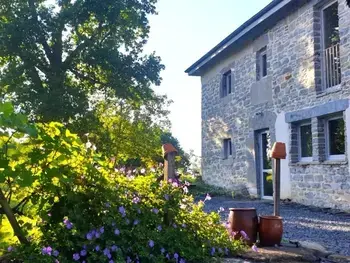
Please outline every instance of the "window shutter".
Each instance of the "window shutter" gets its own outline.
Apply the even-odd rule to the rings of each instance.
[[[221,159],[225,159],[226,158],[225,153],[225,140],[222,140],[221,149]]]

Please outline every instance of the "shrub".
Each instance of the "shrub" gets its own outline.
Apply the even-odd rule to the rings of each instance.
[[[98,154],[91,144],[83,144],[77,136],[69,132],[62,124],[54,123],[35,125],[29,124],[22,115],[14,113],[13,108],[7,104],[0,107],[6,108],[0,118],[3,128],[0,141],[2,151],[1,162],[0,191],[7,193],[7,200],[0,200],[4,204],[12,204],[14,214],[23,233],[15,234],[22,237],[21,245],[14,245],[15,249],[6,255],[10,262],[78,262],[82,263],[101,262],[206,262],[212,258],[234,253],[242,249],[241,242],[231,240],[217,213],[208,214],[202,211],[205,200],[195,204],[185,185],[181,185],[176,181],[166,182],[157,180],[158,171],[149,171],[146,176],[143,169],[135,172],[141,176],[134,176],[123,169],[115,171],[111,161]],[[32,220],[19,220],[18,214],[23,214]]]

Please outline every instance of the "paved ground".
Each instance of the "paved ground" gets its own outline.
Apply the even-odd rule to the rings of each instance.
[[[321,211],[317,211],[304,206],[293,204],[283,204],[281,208],[281,215],[284,219],[284,239],[289,240],[316,242],[327,248],[330,252],[350,256],[350,214],[332,214]],[[206,201],[205,208],[208,211],[213,211],[217,210],[221,207],[225,207],[225,211],[222,215],[223,221],[226,221],[228,217],[228,208],[235,207],[255,207],[258,214],[271,215],[273,212],[273,207],[271,202],[261,201],[237,201],[227,197],[212,197],[211,201]]]

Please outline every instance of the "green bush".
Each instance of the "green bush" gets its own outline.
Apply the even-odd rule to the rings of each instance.
[[[154,176],[141,176],[134,178],[129,178],[122,175],[113,174],[111,183],[90,188],[67,195],[54,205],[48,213],[46,220],[40,225],[43,235],[41,239],[34,242],[29,250],[20,248],[14,254],[17,259],[21,259],[25,262],[52,262],[53,258],[57,258],[61,262],[173,262],[207,262],[212,257],[224,256],[235,252],[242,248],[239,242],[231,240],[217,213],[206,214],[202,209],[204,201],[194,205],[192,196],[184,194],[183,188],[174,183],[157,182]],[[59,252],[58,257],[53,256],[55,250]],[[50,252],[41,250],[48,247]]]
[[[166,182],[157,180],[159,172],[153,170],[146,173],[143,168],[135,172],[136,177],[124,169],[114,170],[113,161],[96,153],[96,149],[91,143],[83,144],[76,134],[71,134],[61,123],[29,124],[25,116],[15,113],[12,106],[8,104],[0,105],[0,122],[2,129],[0,133],[0,170],[0,189],[6,199],[0,199],[1,205],[10,205],[20,228],[15,234],[22,239],[20,245],[13,244],[14,249],[5,255],[10,262],[78,262],[82,263],[101,262],[207,262],[213,257],[219,257],[235,253],[242,248],[241,242],[231,240],[217,213],[203,213],[204,202],[194,203],[192,196],[187,194],[187,187],[176,182]],[[15,226],[12,219],[11,226]]]

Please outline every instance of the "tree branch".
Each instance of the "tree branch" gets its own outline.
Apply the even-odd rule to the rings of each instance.
[[[44,36],[40,30],[40,24],[39,24],[37,11],[35,5],[35,0],[28,0],[28,4],[31,11],[33,23],[37,25],[39,29],[37,31],[40,43],[41,43],[44,49],[46,55],[52,66],[53,63],[53,59],[52,52]]]

